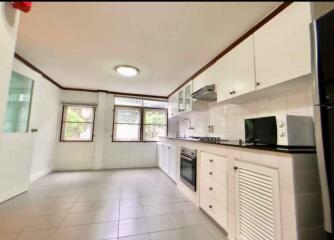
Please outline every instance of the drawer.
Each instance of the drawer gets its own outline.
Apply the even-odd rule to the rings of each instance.
[[[206,169],[219,169],[225,171],[227,171],[228,158],[225,156],[218,155],[204,152],[202,152],[201,155],[202,167]]]
[[[213,210],[213,203],[212,198],[207,195],[206,192],[202,192],[201,190],[200,197],[200,207],[210,216],[215,219],[215,214]]]
[[[203,210],[211,217],[222,227],[225,229],[227,229],[227,206],[221,204],[213,198],[211,198],[208,194],[204,193],[202,193],[200,199],[200,205]]]
[[[227,187],[220,184],[214,181],[209,181],[203,180],[201,183],[200,191],[206,193],[204,194],[208,194],[211,198],[213,198],[220,203],[224,205],[227,205]]]
[[[211,168],[213,169],[202,169],[201,172],[201,177],[207,181],[214,181],[226,187],[227,187],[227,183],[228,179],[227,171],[226,171],[219,169]]]

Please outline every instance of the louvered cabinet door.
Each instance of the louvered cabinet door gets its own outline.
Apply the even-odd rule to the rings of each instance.
[[[237,240],[281,240],[280,208],[278,175],[278,170],[247,163],[236,161],[235,165],[236,167],[235,173],[236,177],[236,220]]]

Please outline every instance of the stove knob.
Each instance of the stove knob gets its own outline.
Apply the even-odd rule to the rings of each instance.
[[[211,164],[213,161],[213,159],[208,160],[210,161]]]
[[[211,205],[209,205],[209,208],[213,208],[213,206]]]
[[[211,172],[208,173],[211,175],[213,175],[213,173]]]
[[[210,186],[209,190],[213,190],[212,186],[211,188]]]

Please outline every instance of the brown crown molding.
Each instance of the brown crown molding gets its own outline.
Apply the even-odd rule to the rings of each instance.
[[[122,92],[118,92],[105,90],[99,89],[93,89],[79,88],[67,87],[63,86],[50,77],[45,73],[30,62],[19,54],[15,52],[14,57],[20,61],[28,67],[42,75],[45,79],[49,81],[56,86],[62,90],[74,91],[91,92],[97,93],[100,92],[104,92],[108,94],[122,95],[127,96],[139,97],[148,98],[153,98],[166,99],[169,97],[165,96],[149,95],[143,94],[139,94]]]
[[[179,90],[180,89],[189,82],[206,70],[221,58],[233,49],[243,41],[251,35],[268,22],[276,16],[285,9],[291,4],[294,2],[284,2],[280,5],[273,11],[253,27],[245,33],[239,38],[231,44],[208,63],[205,65],[195,73],[178,87],[171,93],[167,96],[169,97]]]
[[[39,73],[46,79],[56,86],[61,89],[63,89],[63,87],[61,85],[51,78],[46,74],[42,71],[27,60],[17,53],[15,51],[14,57],[15,55],[15,58],[22,62],[24,64],[28,67],[35,71]]]

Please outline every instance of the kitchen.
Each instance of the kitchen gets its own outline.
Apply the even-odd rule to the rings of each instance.
[[[2,60],[8,67],[0,73],[8,82],[2,86],[1,110],[5,113],[0,120],[5,123],[0,143],[4,163],[11,160],[13,164],[4,164],[0,187],[0,239],[118,239],[122,240],[171,239],[179,240],[198,239],[228,240],[278,239],[300,240],[317,239],[332,239],[333,204],[331,160],[334,133],[331,127],[331,110],[332,54],[334,4],[324,2],[300,2],[264,3],[223,2],[219,3],[162,3],[170,12],[161,10],[158,3],[112,3],[94,6],[96,21],[81,28],[87,14],[92,14],[92,5],[70,5],[81,9],[81,14],[62,25],[56,25],[61,11],[64,20],[73,9],[65,9],[56,3],[30,5],[26,6],[3,3],[5,27],[8,31],[0,32],[7,42],[7,57]],[[152,39],[152,48],[165,54],[166,59],[156,59],[153,53],[148,65],[142,67],[139,57],[128,64],[119,65],[126,59],[131,59],[132,50],[143,58],[146,53],[131,49],[123,52],[111,44],[116,56],[111,62],[116,68],[107,71],[107,79],[96,70],[97,65],[109,68],[110,62],[95,61],[110,50],[102,48],[108,39],[99,38],[101,47],[95,52],[88,48],[93,60],[80,51],[94,42],[95,24],[112,13],[115,21],[110,27],[111,31],[121,32],[120,20],[124,20],[118,13],[130,14],[151,13],[159,9],[165,21],[153,23],[149,14],[139,15],[158,33],[160,24],[165,24],[166,34],[160,40],[172,48],[175,39],[180,40],[184,33],[177,32],[174,23],[167,21],[173,11],[180,13],[188,9],[189,19],[179,18],[186,22],[196,13],[198,24],[204,24],[219,17],[226,7],[245,13],[249,7],[258,18],[225,42],[224,48],[217,51],[200,64],[190,48],[182,52],[187,44],[179,46],[179,58],[196,61],[197,67],[167,65],[158,73],[146,68],[174,58]],[[144,26],[132,21],[121,40],[126,41],[128,34],[136,35],[151,32]],[[167,79],[174,75],[166,72],[170,66],[178,68],[185,78],[174,82]],[[19,102],[24,110],[15,119],[16,103],[11,102],[17,95],[18,88],[24,96]],[[58,31],[65,35],[53,42],[49,36]],[[72,31],[79,28],[81,42],[77,42]],[[20,28],[18,17],[13,7],[28,13],[21,13]],[[40,18],[55,27],[46,29]],[[144,46],[148,35],[136,41]],[[63,58],[57,51],[72,59],[64,63]],[[204,48],[195,54],[203,54],[208,50]],[[201,38],[197,44],[206,39],[200,30]],[[114,82],[110,83],[108,79],[111,74]],[[91,82],[91,77],[102,80]],[[22,114],[27,116],[23,125]],[[63,49],[65,43],[72,47]],[[18,145],[22,151],[15,151]]]

